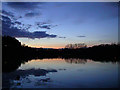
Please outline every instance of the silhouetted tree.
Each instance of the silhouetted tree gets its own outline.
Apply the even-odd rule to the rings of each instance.
[[[21,45],[21,44],[18,40],[13,37],[7,36],[3,36],[2,39],[2,57],[3,59],[2,64],[3,68],[3,72],[6,72],[14,70],[18,68],[21,64],[22,63],[27,62],[29,60],[37,58],[41,59],[46,58],[63,58],[67,59],[72,58],[91,59],[95,61],[112,61],[114,62],[119,60],[120,58],[119,54],[118,56],[118,52],[120,49],[120,45],[118,44],[103,44],[91,47],[84,48],[82,48],[87,46],[85,44],[83,44],[81,49],[81,44],[75,44],[72,46],[70,45],[70,48],[66,48],[62,49],[52,49],[36,48],[32,48],[25,45]],[[75,60],[71,62],[78,62]],[[72,47],[74,47],[76,48],[71,48]]]
[[[65,47],[65,48],[72,49],[85,48],[87,48],[87,45],[83,43],[79,43],[77,44],[67,44]]]

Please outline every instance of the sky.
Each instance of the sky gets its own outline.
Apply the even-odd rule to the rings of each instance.
[[[88,45],[89,46],[101,44],[116,43],[118,42],[118,3],[114,2],[3,2],[2,5],[2,35],[8,35],[14,37],[18,40],[23,44],[33,47],[54,48],[63,48],[68,44],[80,43],[84,43]]]

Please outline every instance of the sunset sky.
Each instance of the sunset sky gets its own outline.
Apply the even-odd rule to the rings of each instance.
[[[99,44],[104,44],[109,43],[118,42],[118,4],[114,2],[115,3],[105,2],[95,2],[97,3],[91,2],[41,2],[10,2],[12,3],[3,2],[2,5],[2,12],[3,20],[2,18],[3,23],[2,28],[2,33],[3,35],[7,35],[15,37],[23,44],[34,47],[53,48],[61,48],[65,47],[66,44],[83,43],[87,44],[89,46]]]

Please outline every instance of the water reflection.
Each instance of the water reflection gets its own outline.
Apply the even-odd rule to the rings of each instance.
[[[117,62],[105,62],[107,61],[102,62],[98,61],[94,61],[90,59],[85,59],[71,58],[67,59],[59,58],[56,58],[52,59],[36,59],[28,60],[25,62],[18,65],[19,68],[15,68],[17,69],[11,72],[4,72],[3,75],[3,87],[20,88],[83,88],[108,87],[117,87],[118,83],[117,79],[118,77],[118,70]]]
[[[36,77],[37,76],[46,76],[47,73],[52,72],[57,72],[57,70],[53,69],[46,70],[44,69],[31,69],[23,70],[17,69],[19,70],[13,71],[15,72],[3,73],[3,85],[7,86],[5,87],[10,87],[11,83],[12,84],[16,86],[20,86],[21,85],[21,81],[22,79],[25,80],[23,79],[27,80],[28,83],[32,81],[29,79],[28,80],[28,76],[32,75]],[[41,79],[39,80],[43,82],[47,82],[51,79],[49,78],[43,78],[45,79]]]
[[[71,59],[66,59],[64,60],[68,63],[72,63],[71,64],[73,63],[76,64],[85,64],[87,61],[87,59],[79,59],[69,58]]]

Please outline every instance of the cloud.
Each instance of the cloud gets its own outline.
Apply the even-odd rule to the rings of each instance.
[[[21,25],[21,22],[15,21],[15,23]]]
[[[50,26],[52,25],[42,25],[44,26],[39,26],[40,28],[51,29]]]
[[[23,9],[31,9],[32,10],[36,8],[42,4],[44,3],[42,2],[37,3],[39,2],[7,2],[7,5],[12,8],[17,9],[23,10],[21,9],[25,10]]]
[[[29,38],[33,39],[38,38],[38,39],[43,38],[53,38],[57,37],[57,35],[49,34],[48,34],[44,31],[39,31],[31,32],[19,29],[15,27],[9,28],[11,27],[6,27],[5,23],[4,25],[3,23],[2,30],[2,35],[6,35],[19,38]]]
[[[41,28],[42,29],[50,29],[57,26],[58,25],[52,25],[49,20],[44,22],[35,22],[35,23],[34,27],[32,23],[32,25],[30,24],[24,24],[17,19],[22,18],[22,16],[17,17],[19,18],[15,18],[15,16],[11,13],[8,12],[4,10],[3,13],[2,18],[4,19],[2,20],[10,23],[7,23],[14,27],[19,27],[17,28],[26,30],[31,29],[29,28],[33,27],[37,29]],[[25,14],[26,17],[31,17],[36,16],[41,14],[39,13],[32,12],[30,13]]]
[[[5,16],[2,16],[2,24],[5,24],[7,26],[5,27],[10,27],[11,25],[15,25],[14,24],[9,17]]]
[[[65,37],[58,37],[61,38],[67,38]]]
[[[30,32],[26,30],[31,26],[29,24],[28,27],[21,29],[17,27],[14,26],[15,24],[22,25],[21,22],[15,21],[17,22],[13,22],[10,18],[6,16],[1,16],[3,17],[2,24],[2,35],[6,35],[19,38],[29,38],[33,39],[37,38],[41,39],[39,38],[53,38],[57,37],[57,35],[49,34],[46,33],[46,31],[38,31]]]
[[[6,15],[7,16],[14,17],[14,16],[11,12],[7,12],[4,10],[2,10],[2,14]]]
[[[76,36],[80,38],[83,37],[87,37],[85,36]]]
[[[37,16],[42,14],[38,13],[34,13],[30,12],[32,13],[27,13],[26,12],[25,17],[32,17]]]
[[[37,22],[35,23],[38,29],[39,28],[50,29],[57,26],[58,25],[52,25],[48,22]]]

